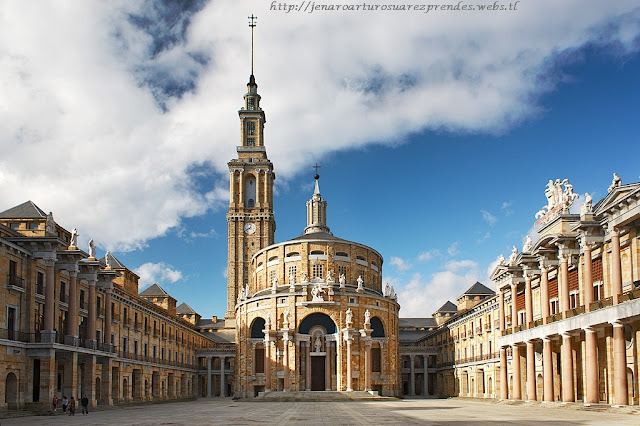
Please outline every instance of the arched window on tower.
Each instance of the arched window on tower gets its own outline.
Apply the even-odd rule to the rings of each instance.
[[[248,176],[245,181],[245,207],[250,208],[255,207],[256,193],[256,182],[254,176]]]

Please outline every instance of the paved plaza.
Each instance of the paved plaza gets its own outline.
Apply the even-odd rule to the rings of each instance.
[[[83,417],[77,412],[75,418],[63,415],[17,418],[1,420],[1,425],[31,425],[38,424],[55,425],[78,424],[107,425],[192,425],[231,424],[320,424],[333,426],[347,424],[369,425],[382,424],[440,424],[444,425],[521,424],[546,425],[560,424],[567,425],[640,425],[640,415],[620,412],[592,411],[557,405],[546,406],[525,404],[509,405],[501,403],[456,399],[443,400],[439,399],[416,399],[377,401],[311,402],[254,402],[217,399],[200,399],[196,401],[119,407],[102,411],[93,411],[89,416]]]

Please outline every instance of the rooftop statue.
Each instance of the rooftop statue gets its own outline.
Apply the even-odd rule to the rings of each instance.
[[[525,242],[523,246],[522,252],[525,253],[530,253],[533,245],[531,237],[528,235],[527,234]]]
[[[609,192],[610,192],[617,187],[620,187],[621,185],[621,178],[615,173],[613,173],[613,177],[612,184],[609,186],[608,191]]]
[[[77,249],[78,239],[78,229],[74,227],[71,234],[70,247],[76,247]]]
[[[96,253],[96,249],[93,238],[89,242],[89,258],[94,259],[95,259]]]

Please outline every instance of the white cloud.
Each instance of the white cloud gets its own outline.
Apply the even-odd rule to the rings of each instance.
[[[496,223],[497,219],[496,217],[486,210],[482,209],[481,212],[483,219],[486,222],[490,225],[492,225]]]
[[[445,264],[445,268],[447,271],[456,272],[462,269],[464,269],[477,268],[477,264],[475,261],[471,260],[462,260],[458,261],[450,261]]]
[[[396,267],[399,271],[405,271],[410,269],[414,266],[412,264],[399,257],[391,257],[390,259],[390,263]]]
[[[506,216],[510,216],[514,214],[514,210],[510,207],[512,207],[512,202],[510,201],[505,201],[502,203],[501,210],[502,210],[504,215]]]
[[[485,241],[491,237],[491,233],[490,232],[486,232],[486,233],[476,241],[479,243],[481,243]]]
[[[85,0],[66,7],[58,2],[3,2],[0,9],[0,139],[4,148],[0,163],[0,196],[6,209],[29,198],[61,220],[66,228],[76,227],[107,250],[126,250],[144,246],[146,241],[181,225],[182,218],[199,215],[228,201],[226,162],[234,157],[239,123],[236,113],[241,103],[248,72],[249,37],[245,22],[248,9],[261,17],[257,30],[256,75],[269,121],[280,125],[270,127],[266,142],[271,158],[284,182],[311,159],[336,150],[362,147],[375,141],[394,143],[410,133],[427,130],[497,133],[538,113],[537,95],[552,89],[558,76],[545,74],[555,55],[591,42],[619,42],[619,53],[630,50],[640,29],[636,1],[539,1],[505,18],[505,14],[441,13],[390,14],[318,13],[304,18],[269,10],[269,1],[256,9],[255,1],[209,2],[183,26],[166,24],[157,16],[161,3],[117,1],[105,2]],[[207,190],[197,187],[195,166],[209,171],[212,183]],[[159,39],[175,40],[162,50],[156,51]],[[172,37],[151,37],[155,30],[170,32]],[[142,29],[135,26],[142,21],[155,27]],[[300,133],[307,135],[305,144],[297,143]],[[312,102],[301,102],[300,93],[304,93]],[[177,96],[171,90],[186,86]]]
[[[225,267],[222,272],[223,277],[226,279],[228,278],[228,269],[229,268]]]
[[[459,243],[458,242],[454,242],[448,247],[447,251],[448,255],[452,257],[460,253],[459,249],[458,248]]]
[[[435,257],[441,256],[440,250],[436,249],[432,249],[427,251],[426,251],[419,254],[417,258],[419,262],[426,262],[431,260]]]
[[[139,288],[143,289],[155,283],[160,285],[174,283],[183,278],[183,275],[181,271],[174,269],[169,265],[168,265],[163,262],[156,263],[148,262],[133,270],[140,277],[139,284]]]

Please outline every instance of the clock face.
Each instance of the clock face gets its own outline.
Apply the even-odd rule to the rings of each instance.
[[[244,227],[244,231],[249,234],[253,234],[256,230],[256,225],[253,223],[246,223]]]

